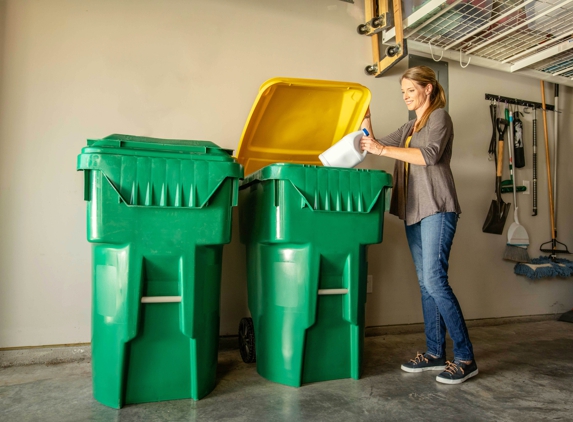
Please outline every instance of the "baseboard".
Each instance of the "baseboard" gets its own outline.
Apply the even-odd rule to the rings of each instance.
[[[12,348],[0,349],[0,368],[38,364],[52,365],[64,363],[91,361],[91,343],[83,343],[81,344],[44,346],[36,347]]]
[[[80,344],[43,346],[12,348],[6,348],[0,349],[0,368],[5,368],[15,366],[21,366],[39,364],[52,365],[75,362],[91,362],[91,343],[82,343]],[[221,336],[219,340],[219,351],[238,350],[238,336]]]
[[[0,349],[0,368],[38,364],[51,365],[75,362],[91,362],[91,343],[82,344],[61,345]],[[561,314],[542,315],[466,320],[468,328],[502,325],[507,324],[537,322],[551,320],[558,320]],[[424,323],[400,325],[366,327],[364,332],[367,337],[397,334],[419,333],[424,331]],[[220,336],[219,351],[238,350],[237,336]]]
[[[558,320],[561,314],[561,313],[557,314],[550,314],[526,316],[507,317],[466,320],[466,324],[469,328],[478,327],[493,326],[517,323],[521,323],[538,322],[550,320]],[[415,324],[380,326],[365,327],[365,337],[399,334],[407,334],[424,332],[424,323],[417,323]]]

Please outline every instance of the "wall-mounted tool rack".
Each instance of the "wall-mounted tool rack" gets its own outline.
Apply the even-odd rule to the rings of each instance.
[[[494,101],[500,103],[504,103],[526,107],[538,109],[542,109],[543,107],[541,103],[525,100],[502,96],[491,94],[485,93],[485,100]],[[555,107],[552,105],[546,104],[545,107],[546,111],[554,111]]]

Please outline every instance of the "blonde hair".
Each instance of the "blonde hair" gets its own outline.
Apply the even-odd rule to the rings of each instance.
[[[400,82],[404,79],[407,79],[424,88],[429,85],[433,86],[430,95],[430,104],[428,108],[424,113],[420,121],[415,123],[414,132],[418,132],[425,126],[430,115],[436,109],[445,107],[446,103],[446,97],[444,89],[437,80],[434,70],[426,66],[418,66],[407,69],[401,77]]]

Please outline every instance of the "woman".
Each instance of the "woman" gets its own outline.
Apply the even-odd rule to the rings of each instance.
[[[421,290],[427,350],[400,367],[407,372],[419,372],[431,370],[443,371],[435,378],[441,383],[458,384],[476,375],[478,371],[464,318],[459,304],[448,282],[448,260],[460,210],[450,165],[453,139],[453,126],[450,116],[443,108],[446,103],[445,94],[433,70],[425,66],[409,68],[401,77],[402,94],[408,110],[416,112],[416,119],[408,122],[396,131],[380,139],[374,139],[369,109],[361,125],[369,131],[370,136],[361,138],[361,148],[372,154],[396,159],[390,212],[405,221],[406,234]],[[452,362],[446,361],[445,340],[446,328],[454,344],[454,358]]]

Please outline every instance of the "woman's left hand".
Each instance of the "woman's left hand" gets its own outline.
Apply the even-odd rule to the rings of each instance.
[[[382,155],[383,149],[384,151],[384,146],[379,143],[371,137],[367,136],[363,136],[361,139],[360,144],[362,150],[374,155],[378,155],[378,156]]]

